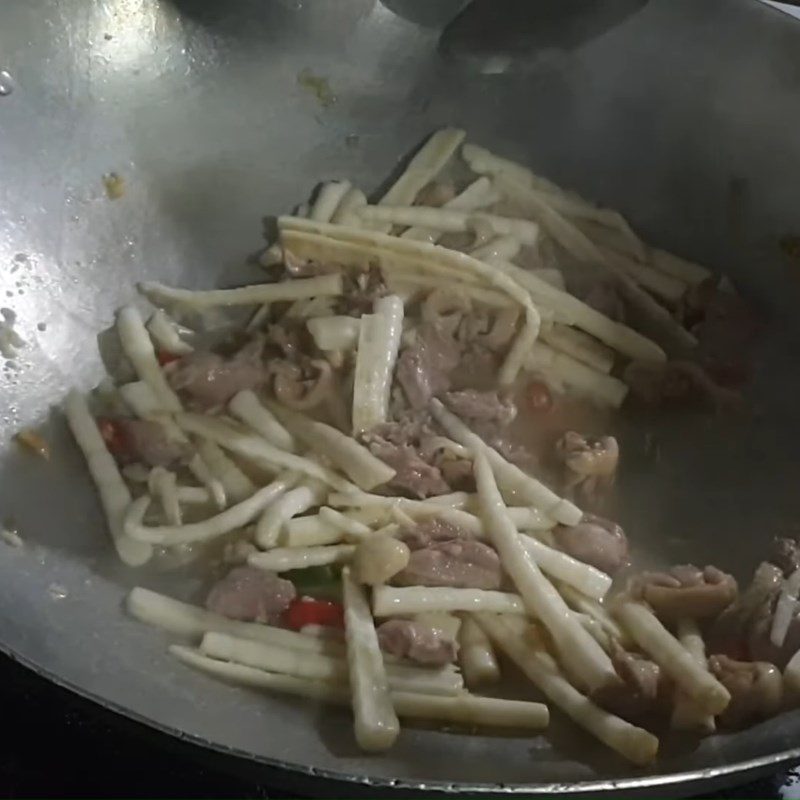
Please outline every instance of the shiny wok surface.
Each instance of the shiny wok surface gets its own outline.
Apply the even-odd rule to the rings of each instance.
[[[367,758],[355,751],[344,712],[312,709],[300,702],[228,688],[173,664],[164,653],[166,638],[126,619],[119,608],[124,589],[136,582],[189,595],[197,586],[152,572],[140,576],[115,566],[87,476],[52,407],[73,383],[88,389],[102,374],[94,338],[142,277],[198,286],[244,280],[246,256],[259,248],[261,217],[301,202],[319,179],[345,176],[371,190],[433,127],[463,125],[477,141],[529,162],[557,181],[621,209],[650,240],[730,272],[770,321],[753,393],[754,415],[743,422],[696,417],[654,421],[630,434],[621,490],[633,499],[622,516],[640,559],[712,561],[746,578],[776,527],[797,514],[798,265],[780,251],[779,239],[797,230],[800,180],[800,24],[750,0],[653,0],[624,22],[566,52],[514,58],[473,56],[456,45],[445,59],[436,52],[439,31],[428,17],[417,23],[408,3],[364,0],[233,0],[224,4],[149,0],[5,0],[0,6],[0,70],[8,70],[13,91],[0,98],[0,304],[14,310],[26,347],[0,371],[2,470],[0,474],[0,516],[14,520],[27,544],[21,550],[0,545],[0,640],[4,649],[53,678],[115,709],[192,740],[287,769],[286,781],[306,787],[320,777],[408,788],[532,791],[640,790],[667,782],[669,791],[800,756],[800,714],[788,714],[739,735],[668,747],[652,772],[636,771],[555,719],[551,739],[468,736],[407,729],[389,755]],[[54,452],[49,464],[17,451],[9,440],[16,428],[43,423]],[[330,104],[297,81],[302,70],[327,80],[336,99]],[[124,178],[126,192],[120,200],[108,200],[100,176],[113,170]]]

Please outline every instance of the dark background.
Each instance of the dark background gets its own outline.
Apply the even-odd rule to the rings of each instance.
[[[269,778],[243,774],[235,762],[127,720],[48,682],[6,656],[0,656],[0,713],[5,733],[0,751],[0,792],[3,797],[87,797],[263,798],[291,796],[284,790],[271,788]],[[773,798],[800,799],[800,773],[781,772],[773,776],[705,797],[724,798]]]

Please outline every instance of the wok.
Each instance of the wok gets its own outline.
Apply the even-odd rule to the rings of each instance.
[[[376,759],[355,751],[346,714],[219,685],[168,660],[163,636],[126,618],[119,607],[126,588],[137,582],[172,593],[190,594],[197,586],[167,574],[138,574],[115,564],[88,478],[54,406],[71,385],[90,388],[102,375],[95,338],[143,277],[192,286],[247,280],[246,256],[260,246],[261,217],[301,202],[318,180],[345,176],[372,190],[433,127],[452,124],[466,128],[474,140],[528,163],[562,184],[623,211],[648,240],[728,272],[767,320],[749,415],[731,420],[692,416],[647,421],[629,436],[621,491],[632,500],[622,516],[640,560],[713,562],[746,580],[775,530],[797,516],[798,264],[779,244],[796,229],[800,167],[800,24],[752,0],[656,0],[562,49],[473,54],[453,41],[439,49],[440,20],[414,17],[412,4],[366,0],[249,0],[207,4],[158,0],[5,0],[0,9],[0,66],[9,92],[0,97],[0,287],[26,345],[2,370],[0,513],[23,535],[24,548],[5,547],[0,558],[0,639],[3,649],[30,667],[120,713],[199,744],[278,769],[286,786],[319,792],[332,780],[350,792],[364,787],[435,791],[575,793],[697,790],[697,782],[723,782],[800,757],[800,714],[790,713],[736,735],[668,745],[652,771],[634,770],[556,719],[549,738],[499,738],[407,729],[393,752]],[[14,448],[11,434],[25,425],[42,425],[53,452],[49,463]],[[111,201],[100,178],[113,170],[124,179],[124,196]],[[336,102],[297,80],[303,70],[328,82]]]

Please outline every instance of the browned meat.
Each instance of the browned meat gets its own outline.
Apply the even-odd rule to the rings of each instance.
[[[756,569],[749,585],[739,596],[737,600],[720,614],[709,630],[708,639],[708,650],[713,653],[723,653],[740,659],[748,655],[749,649],[748,639],[754,638],[757,650],[759,640],[758,631],[765,629],[764,646],[769,643],[769,630],[775,603],[783,581],[783,573],[776,565],[763,561]]]
[[[396,376],[412,408],[417,409],[426,408],[431,398],[450,389],[450,373],[458,365],[462,347],[436,324],[426,323],[418,329],[414,343],[404,348],[399,357],[396,370]]]
[[[396,585],[446,586],[459,588],[498,589],[502,581],[502,572],[499,558],[495,550],[484,543],[470,539],[439,542],[412,552],[408,566],[391,580]]]
[[[294,361],[303,355],[304,344],[309,344],[303,342],[302,331],[298,326],[292,326],[285,324],[273,324],[268,327],[266,337],[267,342],[278,347],[285,358]]]
[[[231,619],[266,623],[275,621],[287,608],[296,595],[296,590],[291,582],[281,578],[274,573],[247,566],[241,566],[233,569],[211,589],[206,601],[206,607],[211,611]]]
[[[300,410],[307,410],[318,407],[330,399],[336,388],[335,377],[330,363],[324,359],[311,359],[303,358],[297,361],[290,361],[285,359],[273,360],[269,366],[270,373],[274,375],[273,382],[273,390],[276,398],[286,406]]]
[[[442,398],[445,404],[457,415],[467,420],[477,420],[489,422],[495,422],[501,425],[508,425],[516,418],[517,412],[516,405],[510,397],[504,396],[497,391],[480,391],[472,389],[448,392]]]
[[[800,568],[800,545],[796,539],[784,537],[777,537],[773,539],[772,548],[769,561],[779,567],[783,572],[786,577]]]
[[[702,366],[689,361],[672,361],[665,364],[658,364],[639,362],[631,362],[625,370],[622,378],[630,386],[632,394],[646,404],[661,407],[669,406],[706,405],[721,411],[740,409],[743,401],[739,393],[716,384]]]
[[[612,575],[628,564],[628,545],[627,538],[622,528],[612,521],[590,514],[584,514],[583,518],[577,526],[557,526],[553,532],[556,544],[560,549],[579,560]]]
[[[367,271],[353,275],[345,273],[343,292],[336,306],[336,313],[360,317],[363,314],[372,312],[375,300],[388,294],[388,290],[380,268],[372,267]]]
[[[634,722],[652,713],[658,703],[664,678],[658,665],[641,655],[627,652],[615,640],[612,644],[611,658],[613,665],[620,679],[619,683],[610,684],[593,693],[592,698],[598,705],[623,718]]]
[[[286,275],[289,279],[311,277],[328,273],[332,269],[330,266],[313,261],[298,258],[288,251],[284,251],[284,267]]]
[[[734,660],[724,655],[712,655],[708,661],[709,669],[728,690],[732,696],[728,706],[718,718],[722,726],[730,728],[738,728],[770,717],[780,710],[783,697],[783,685],[781,673],[773,664],[765,662],[744,662]]]
[[[733,577],[712,566],[706,566],[702,570],[692,565],[678,565],[663,573],[644,573],[636,579],[633,591],[652,607],[657,616],[668,621],[676,621],[681,618],[708,619],[716,617],[736,600],[738,589],[737,583]]]
[[[188,444],[169,438],[163,426],[157,422],[124,417],[118,417],[107,421],[114,435],[107,443],[111,452],[119,463],[126,464],[139,462],[151,466],[170,466],[187,459],[192,451]],[[101,420],[101,431],[105,432],[106,428]]]
[[[435,543],[458,540],[465,540],[473,538],[468,531],[453,523],[437,517],[433,517],[417,522],[413,528],[405,529],[400,533],[400,537],[409,547],[412,551],[426,548]]]
[[[564,491],[581,499],[584,504],[594,507],[600,503],[608,489],[613,484],[619,459],[619,449],[616,439],[610,435],[597,438],[585,437],[573,431],[567,431],[556,444],[556,455],[564,467]]]
[[[425,462],[414,447],[408,444],[402,445],[393,444],[372,434],[369,438],[369,450],[377,457],[397,471],[387,486],[390,488],[421,499],[450,492],[451,488],[442,476],[441,472],[437,467]]]
[[[184,356],[172,365],[167,374],[168,380],[173,389],[192,407],[202,410],[206,410],[224,405],[237,393],[245,389],[257,389],[267,381],[267,372],[262,358],[263,340],[253,340],[231,357],[227,357],[208,351],[195,351]]]
[[[442,666],[454,661],[458,651],[457,643],[441,629],[422,622],[403,619],[391,619],[378,626],[377,631],[379,643],[382,650],[399,658],[406,658],[421,664],[432,666]]]

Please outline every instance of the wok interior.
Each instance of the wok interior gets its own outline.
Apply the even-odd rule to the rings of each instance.
[[[59,5],[63,29],[51,38],[37,31],[33,10],[12,2],[0,41],[18,62],[20,89],[0,106],[8,171],[0,246],[10,268],[2,276],[28,346],[4,375],[4,443],[19,426],[45,419],[49,405],[73,383],[93,384],[101,373],[93,337],[140,276],[195,286],[248,279],[237,263],[256,246],[260,214],[282,210],[321,178],[345,175],[368,187],[435,125],[457,121],[484,143],[532,164],[561,183],[622,210],[649,239],[728,272],[769,318],[752,393],[754,414],[745,420],[716,419],[703,415],[618,421],[623,449],[620,514],[638,561],[714,563],[745,580],[775,530],[793,520],[796,343],[794,275],[777,242],[792,231],[791,203],[799,151],[791,136],[798,33],[781,18],[751,4],[653,2],[623,26],[546,67],[490,75],[436,56],[436,30],[422,30],[376,3],[341,3],[337,13],[283,3],[236,3],[230,11],[208,9],[194,20],[169,5],[143,2],[117,14],[105,40],[106,19],[75,2]],[[93,497],[59,419],[47,425],[54,456],[46,467],[9,449],[3,463],[2,514],[13,517],[28,546],[1,562],[4,645],[25,660],[109,703],[228,748],[342,773],[414,781],[515,784],[642,777],[570,730],[528,740],[460,737],[425,731],[406,733],[397,749],[379,762],[343,748],[338,711],[316,715],[303,704],[226,689],[167,664],[160,638],[123,619],[118,607],[122,588],[144,580],[112,564]],[[666,774],[768,756],[792,746],[798,722],[784,716],[742,734],[709,739],[690,752],[664,752],[655,771]],[[297,83],[296,75],[307,67],[328,80],[338,99],[327,108]],[[125,174],[128,191],[119,202],[106,200],[100,178],[110,168]],[[176,594],[173,576],[150,574],[146,584]],[[63,128],[73,135],[69,158],[54,140]],[[32,45],[23,53],[10,31],[30,32]],[[342,60],[345,44],[361,57]],[[741,108],[741,86],[747,87],[748,110]],[[86,51],[107,57],[85,64]],[[666,44],[680,38],[681,54]]]

